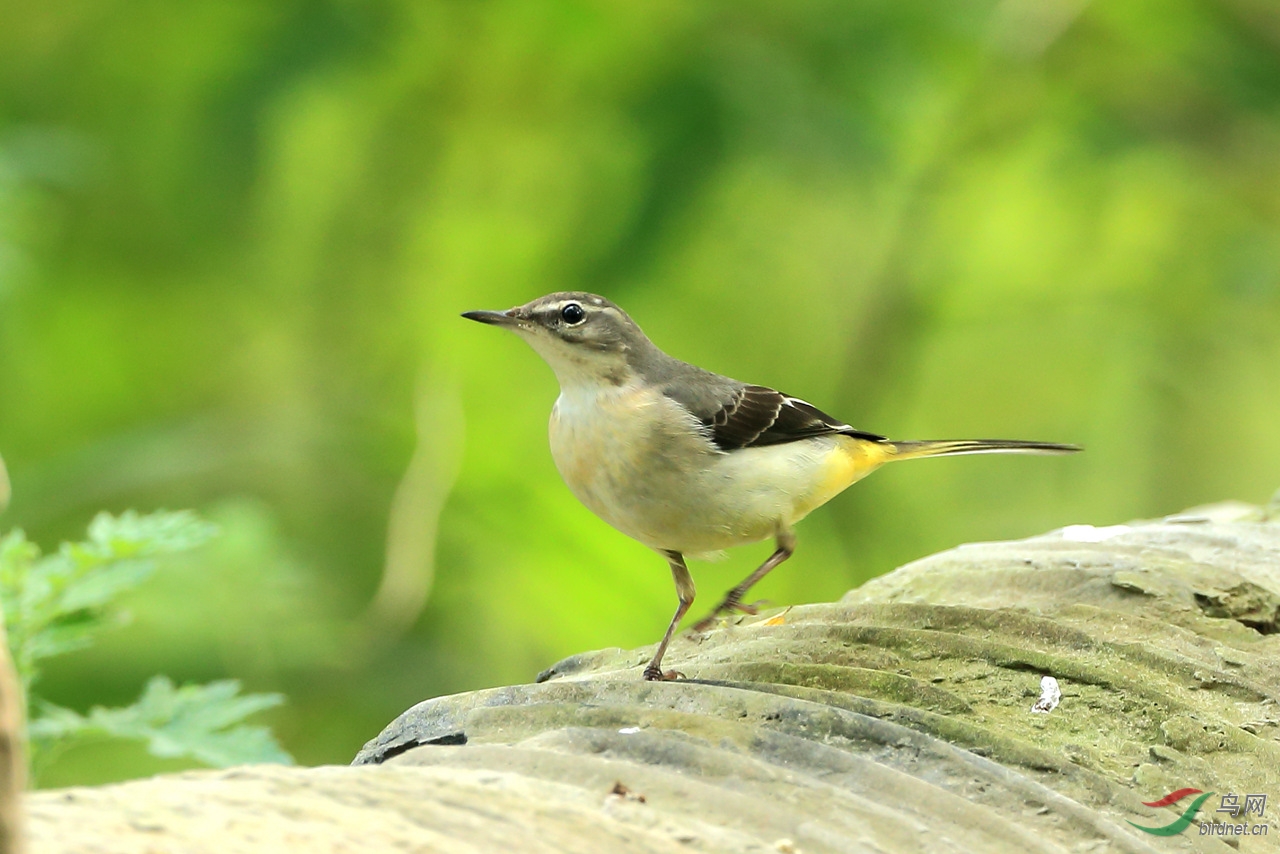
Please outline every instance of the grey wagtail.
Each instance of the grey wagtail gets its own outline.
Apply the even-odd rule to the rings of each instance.
[[[469,311],[462,317],[510,329],[524,339],[552,368],[562,389],[550,416],[550,445],[555,464],[575,497],[614,528],[659,552],[669,563],[678,596],[678,608],[643,675],[646,680],[675,679],[679,674],[661,671],[662,656],[695,597],[695,587],[683,556],[699,556],[773,537],[777,550],[693,628],[703,632],[724,612],[755,613],[755,607],[741,602],[749,589],[794,553],[796,522],[886,462],[932,456],[979,453],[1063,454],[1081,450],[1073,445],[1017,440],[962,440],[894,441],[850,427],[802,400],[763,386],[745,384],[680,361],[659,350],[621,308],[598,295],[561,291],[505,311]]]

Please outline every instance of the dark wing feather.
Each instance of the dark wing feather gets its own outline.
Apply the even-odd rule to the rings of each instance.
[[[886,441],[884,437],[860,431],[827,415],[809,403],[763,386],[747,385],[736,390],[717,412],[701,419],[710,431],[712,441],[721,449],[727,451],[748,447],[774,445],[822,435],[844,434],[879,442]]]

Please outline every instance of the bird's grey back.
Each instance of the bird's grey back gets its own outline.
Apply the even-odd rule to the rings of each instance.
[[[746,447],[779,444],[835,433],[846,434],[874,441],[885,441],[883,437],[857,430],[802,400],[764,386],[752,385],[703,369],[670,356],[653,344],[626,312],[608,300],[591,294],[559,294],[559,298],[574,297],[611,310],[616,326],[609,338],[621,347],[629,370],[666,397],[678,403],[706,428],[708,437],[721,451],[729,451]]]
[[[708,421],[730,401],[745,384],[731,378],[708,371],[670,356],[649,341],[650,346],[637,348],[627,354],[629,367],[647,382],[659,388],[664,395],[676,401],[702,421]]]

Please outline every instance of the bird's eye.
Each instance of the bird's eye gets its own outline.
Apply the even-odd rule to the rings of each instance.
[[[570,325],[577,325],[585,319],[586,313],[580,304],[571,302],[562,307],[561,316],[566,323]]]

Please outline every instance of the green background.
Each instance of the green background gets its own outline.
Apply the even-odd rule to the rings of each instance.
[[[0,5],[0,445],[15,491],[0,528],[20,526],[47,547],[81,534],[95,510],[195,507],[224,534],[193,558],[173,561],[129,604],[135,620],[100,647],[50,663],[47,696],[74,708],[130,702],[153,672],[195,682],[231,675],[290,700],[265,718],[302,763],[343,762],[404,707],[438,694],[523,681],[573,651],[656,641],[675,603],[663,560],[599,522],[569,496],[551,463],[544,429],[556,388],[551,372],[517,338],[458,319],[461,310],[510,307],[550,291],[581,288],[614,298],[671,354],[741,379],[780,387],[863,429],[900,438],[1004,437],[1079,442],[1089,450],[1074,458],[968,458],[919,462],[878,473],[804,522],[796,557],[759,587],[776,604],[828,599],[903,562],[964,541],[1024,536],[1069,523],[1109,524],[1227,498],[1265,501],[1280,483],[1280,8],[1271,0],[1054,0],[839,2],[128,2],[46,2]],[[68,752],[43,783],[94,782],[169,768],[131,747],[99,746]],[[769,553],[763,543],[694,569],[704,608]]]

